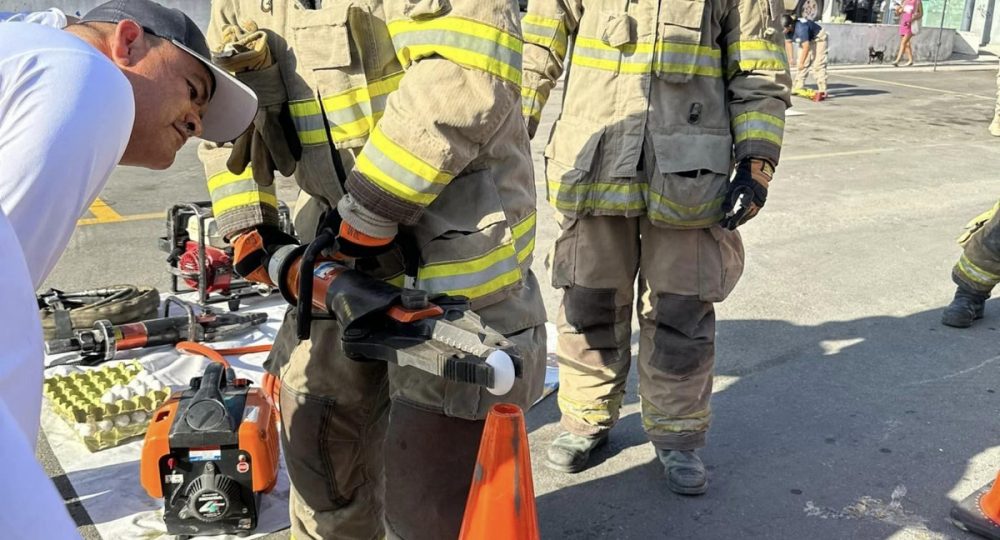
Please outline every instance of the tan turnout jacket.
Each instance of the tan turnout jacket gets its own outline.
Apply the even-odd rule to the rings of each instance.
[[[778,164],[790,83],[781,33],[776,20],[781,13],[767,0],[530,0],[528,15],[523,19],[524,48],[523,112],[533,135],[543,107],[558,78],[567,71],[564,103],[545,152],[549,203],[568,216],[599,215],[648,215],[654,222],[671,227],[689,228],[710,226],[722,217],[720,207],[734,162],[752,156]],[[637,175],[643,144],[648,136],[660,175]]]
[[[429,291],[466,295],[476,308],[501,300],[521,284],[530,266],[535,234],[535,192],[527,136],[520,111],[522,41],[516,3],[508,0],[323,0],[319,9],[307,9],[301,0],[214,0],[208,38],[211,47],[219,48],[223,26],[250,18],[268,33],[270,50],[281,68],[294,120],[304,151],[294,176],[301,189],[333,206],[342,194],[331,156],[335,148],[342,151],[348,172],[347,191],[369,209],[401,224],[400,236],[413,244],[418,252],[413,285]],[[224,234],[277,220],[275,188],[257,186],[249,169],[237,176],[225,170],[230,149],[206,146],[201,151],[215,212]],[[536,323],[534,314],[524,327]]]

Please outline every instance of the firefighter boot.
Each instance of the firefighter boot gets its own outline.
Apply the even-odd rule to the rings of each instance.
[[[592,451],[604,445],[607,441],[607,434],[592,438],[584,437],[567,432],[563,432],[552,442],[547,451],[546,465],[551,469],[561,472],[570,473],[576,473],[582,471],[586,466]]]
[[[959,287],[956,292],[954,298],[944,311],[942,315],[942,324],[953,327],[960,328],[967,328],[971,326],[975,320],[983,318],[984,314],[985,302],[989,295],[972,291]]]
[[[669,489],[679,494],[686,495],[700,495],[707,492],[707,479],[705,465],[693,450],[678,450],[656,449],[657,456],[665,468],[665,472]]]

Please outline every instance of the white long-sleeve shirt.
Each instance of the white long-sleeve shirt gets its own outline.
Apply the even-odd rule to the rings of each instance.
[[[9,22],[0,24],[0,153],[0,281],[0,441],[0,459],[7,472],[0,495],[0,527],[4,538],[75,538],[79,537],[60,497],[32,455],[39,427],[43,365],[42,333],[34,291],[58,260],[80,217],[101,190],[123,153],[130,135],[134,116],[134,99],[130,84],[118,68],[98,51],[70,33],[40,24]]]

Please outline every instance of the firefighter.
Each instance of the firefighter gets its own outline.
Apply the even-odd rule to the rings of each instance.
[[[967,328],[984,316],[985,303],[994,288],[1000,281],[1000,218],[998,214],[999,202],[994,207],[972,220],[957,241],[963,246],[963,253],[953,268],[951,277],[958,287],[952,301],[942,314],[942,324],[958,328]]]
[[[528,139],[519,110],[522,43],[515,4],[506,0],[445,0],[349,2],[345,0],[215,0],[208,34],[217,60],[258,92],[261,106],[253,127],[231,146],[200,148],[219,228],[234,244],[236,270],[253,280],[268,281],[263,266],[275,247],[294,241],[278,231],[274,175],[293,175],[301,191],[294,222],[302,240],[309,240],[320,222],[341,221],[339,243],[358,268],[392,282],[433,292],[467,296],[484,323],[507,335],[524,358],[523,376],[509,395],[497,398],[475,386],[445,382],[410,368],[348,360],[342,352],[336,321],[314,321],[310,340],[296,340],[294,314],[287,315],[266,368],[279,378],[283,449],[292,486],[289,505],[294,538],[457,538],[486,412],[499,398],[527,408],[541,394],[544,368],[544,311],[537,282],[530,270],[535,234],[535,195]]]
[[[548,200],[558,211],[562,227],[550,260],[552,285],[564,291],[557,323],[562,433],[548,447],[547,464],[558,471],[575,472],[584,469],[593,449],[604,444],[619,415],[629,368],[632,303],[637,303],[640,331],[638,364],[643,427],[665,468],[669,488],[681,494],[702,494],[707,488],[705,469],[695,450],[704,446],[710,421],[715,331],[714,303],[724,301],[742,274],[744,253],[738,228],[761,209],[781,150],[785,110],[789,103],[789,75],[777,15],[770,3],[751,0],[714,0],[691,2],[580,0],[532,0],[522,26],[525,38],[523,108],[531,135],[537,128],[542,108],[563,70],[568,71],[562,110],[545,151]],[[572,58],[567,57],[569,39],[574,39]],[[638,275],[638,299],[633,285]]]

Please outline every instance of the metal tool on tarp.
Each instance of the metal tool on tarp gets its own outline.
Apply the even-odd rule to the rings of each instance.
[[[75,331],[73,337],[46,341],[45,350],[47,354],[78,352],[80,357],[72,357],[54,363],[49,366],[73,363],[92,365],[114,359],[118,352],[148,347],[176,344],[181,341],[210,342],[243,332],[265,322],[268,317],[266,313],[258,312],[243,314],[221,311],[187,302],[171,295],[164,301],[164,317],[129,324],[115,325],[106,320],[97,321],[92,329]],[[185,315],[171,316],[171,305],[183,311]]]
[[[258,295],[266,296],[272,292],[270,287],[244,280],[233,271],[232,249],[217,230],[210,202],[177,203],[167,210],[166,229],[167,235],[159,238],[159,249],[169,254],[166,262],[170,265],[171,291],[175,293],[194,291],[198,292],[198,303],[202,305],[227,301],[232,312],[239,308],[240,298]],[[278,203],[279,227],[288,234],[294,234],[289,209],[282,201]]]

